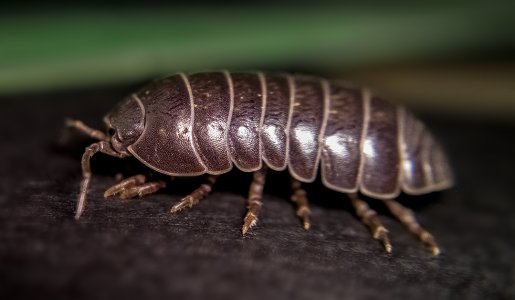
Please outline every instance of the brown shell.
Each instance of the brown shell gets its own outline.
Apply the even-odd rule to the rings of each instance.
[[[334,83],[315,77],[284,75],[280,74],[211,72],[189,75],[179,74],[154,82],[135,95],[145,110],[145,123],[143,132],[137,141],[128,147],[129,152],[149,167],[162,173],[177,176],[194,176],[206,173],[217,174],[228,172],[234,164],[238,169],[248,172],[260,169],[263,163],[275,170],[288,169],[293,177],[304,182],[312,182],[315,178],[320,163],[322,182],[330,189],[347,193],[359,191],[374,198],[384,199],[396,197],[401,190],[409,194],[418,194],[443,189],[452,185],[452,175],[442,148],[433,138],[424,125],[402,107],[396,106],[357,87]]]

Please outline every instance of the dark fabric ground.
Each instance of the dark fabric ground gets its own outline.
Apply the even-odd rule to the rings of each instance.
[[[240,230],[245,209],[245,197],[250,175],[242,173],[232,173],[221,179],[215,193],[193,209],[175,216],[168,213],[169,208],[198,183],[196,179],[175,181],[159,194],[129,201],[102,200],[102,192],[113,183],[117,169],[130,174],[138,171],[138,165],[99,155],[93,159],[94,177],[85,216],[77,223],[72,218],[80,180],[80,158],[83,147],[90,141],[76,137],[63,144],[59,142],[63,121],[67,117],[79,118],[95,126],[101,126],[101,117],[119,99],[132,90],[128,87],[11,98],[0,101],[0,287],[0,298],[71,299],[157,298],[162,299],[285,299],[442,299],[515,299],[515,293],[515,198],[514,176],[515,126],[492,122],[486,123],[427,115],[421,115],[448,149],[457,177],[457,186],[449,191],[418,197],[402,196],[401,201],[415,210],[421,223],[434,233],[445,253],[436,259],[374,200],[369,202],[381,213],[395,249],[392,255],[387,255],[362,224],[357,220],[344,196],[325,190],[319,182],[308,186],[312,203],[312,230],[304,232],[290,202],[286,174],[272,174],[269,178],[260,222],[246,239],[241,237]]]

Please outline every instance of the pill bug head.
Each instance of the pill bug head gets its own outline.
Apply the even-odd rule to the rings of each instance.
[[[119,153],[128,154],[127,147],[133,144],[142,134],[144,127],[144,108],[136,95],[131,95],[122,101],[110,112],[103,119],[108,128],[111,143],[114,149]]]

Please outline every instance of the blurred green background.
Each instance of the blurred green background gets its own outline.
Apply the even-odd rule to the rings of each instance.
[[[322,1],[292,2],[260,2],[249,6],[238,2],[213,3],[209,2],[166,3],[158,2],[111,4],[90,2],[86,5],[64,6],[60,3],[44,4],[29,1],[21,5],[7,7],[0,12],[0,96],[26,94],[124,84],[135,84],[180,71],[190,72],[215,69],[284,71],[310,73],[330,78],[357,81],[372,88],[381,94],[416,107],[441,111],[511,119],[515,114],[515,1],[439,1],[427,3],[370,1],[359,4]]]

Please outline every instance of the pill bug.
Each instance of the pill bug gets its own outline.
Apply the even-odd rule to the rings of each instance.
[[[301,184],[315,181],[319,168],[323,184],[328,188],[348,195],[357,215],[389,253],[392,248],[386,230],[376,213],[358,196],[358,192],[383,201],[390,212],[437,255],[440,251],[432,235],[418,224],[412,211],[393,200],[402,192],[413,195],[446,189],[452,185],[453,179],[445,154],[425,126],[403,107],[394,105],[357,86],[333,82],[312,76],[256,73],[231,73],[223,71],[191,74],[177,74],[151,83],[122,101],[103,119],[110,131],[107,135],[76,120],[68,120],[66,124],[99,141],[86,148],[82,158],[83,178],[78,199],[75,218],[79,219],[85,208],[87,190],[91,179],[90,159],[97,152],[120,158],[132,156],[152,170],[171,176],[197,176],[206,174],[205,182],[171,208],[172,214],[192,206],[209,194],[218,176],[231,170],[234,166],[243,172],[254,172],[248,198],[248,209],[242,229],[243,236],[256,223],[262,204],[262,194],[268,168],[277,171],[288,169],[291,176],[292,199],[305,229],[310,227],[310,213],[306,193]],[[126,199],[153,193],[166,185],[161,181],[147,182],[145,175],[137,175],[122,180],[105,191],[104,197],[118,196]]]

